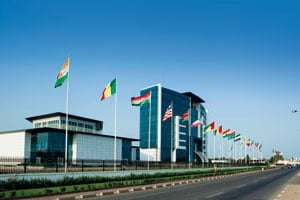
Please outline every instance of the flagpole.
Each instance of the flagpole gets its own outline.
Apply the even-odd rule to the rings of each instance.
[[[224,139],[222,135],[221,148],[221,154],[222,168],[224,166],[223,157],[224,157],[223,155],[224,153],[223,152],[224,148],[223,145],[223,141]]]
[[[66,119],[65,136],[65,174],[67,171],[67,166],[68,150],[68,120],[69,104],[69,87],[70,73],[70,69],[67,70],[69,70],[68,73],[67,83],[66,94]],[[68,58],[69,66],[70,64],[69,58],[70,60],[69,56]]]
[[[214,153],[213,151],[214,155],[214,163],[216,161],[215,148],[215,142],[216,134],[214,134],[213,138],[214,136]]]
[[[170,136],[171,140],[171,153],[170,157],[171,169],[173,169],[172,156],[173,158],[173,112],[174,110],[173,105],[173,101],[171,101],[172,114],[171,119],[171,138]]]
[[[234,164],[236,164],[237,158],[236,160],[237,155],[236,148],[236,141],[235,143],[233,139],[234,149]]]
[[[232,138],[231,140],[230,138],[231,142],[231,146],[230,153],[231,161],[231,165],[235,164],[234,163],[234,146]]]
[[[114,111],[115,109],[114,116],[115,121],[114,126],[114,171],[116,171],[116,167],[117,151],[116,153],[117,149],[117,91],[115,94],[115,103],[114,108],[115,106]],[[116,89],[117,87],[117,79],[116,81]]]
[[[149,129],[148,138],[148,165],[147,167],[149,172],[150,166],[150,145],[151,145],[150,141],[151,137],[150,138],[151,130],[151,100],[152,94],[150,90],[150,95],[149,110],[149,120],[148,124],[149,122],[148,126],[149,124],[148,131]]]
[[[249,164],[247,163],[247,143],[245,144],[245,164],[247,166]],[[247,141],[246,141],[247,142]]]
[[[189,129],[188,132],[189,130],[188,134],[189,146],[188,154],[189,152],[189,159],[188,157],[189,161],[189,168],[191,168],[191,115],[192,115],[191,111],[192,109],[190,105],[189,112],[189,120],[188,125],[189,123],[188,127]],[[190,100],[191,102],[191,97]]]

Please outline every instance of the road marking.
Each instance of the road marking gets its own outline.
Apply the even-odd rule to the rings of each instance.
[[[238,186],[235,188],[237,189],[241,188],[247,185],[245,184],[243,184]]]
[[[225,192],[219,192],[217,193],[216,193],[212,195],[207,196],[207,198],[212,198],[220,195],[224,193]]]

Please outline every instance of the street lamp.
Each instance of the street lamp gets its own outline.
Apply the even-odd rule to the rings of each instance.
[[[293,110],[292,109],[292,113],[295,113],[300,112],[300,110],[295,110],[297,109]]]

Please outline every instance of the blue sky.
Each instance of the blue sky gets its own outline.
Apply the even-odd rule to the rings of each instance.
[[[300,109],[300,56],[300,5],[297,1],[235,0],[180,1],[132,0],[127,1],[101,0],[44,0],[2,0],[0,4],[0,70],[2,77],[0,88],[1,123],[0,131],[29,128],[30,124],[24,118],[31,116],[58,111],[65,112],[66,91],[64,86],[54,89],[56,75],[68,55],[71,59],[70,74],[70,113],[104,121],[104,133],[113,134],[114,128],[114,98],[101,102],[99,98],[103,89],[108,82],[117,76],[118,82],[117,130],[119,136],[138,138],[139,110],[130,105],[130,97],[138,95],[140,89],[160,82],[165,87],[181,92],[192,91],[206,101],[205,106],[209,112],[209,119],[262,143],[264,156],[271,157],[273,147],[283,152],[285,157],[300,156],[300,113],[291,113],[291,109]],[[209,135],[210,154],[213,140]]]

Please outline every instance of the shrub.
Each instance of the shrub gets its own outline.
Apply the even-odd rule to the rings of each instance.
[[[64,187],[60,187],[60,192],[65,192],[66,191],[66,187],[62,186]]]
[[[51,194],[53,191],[51,189],[47,189],[45,190],[46,194]]]

